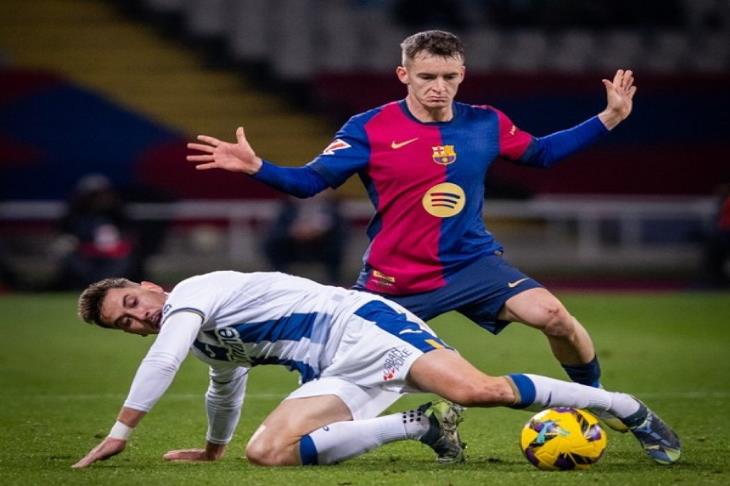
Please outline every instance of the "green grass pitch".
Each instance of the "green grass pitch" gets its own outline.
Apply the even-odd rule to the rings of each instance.
[[[212,484],[330,484],[334,485],[399,484],[616,484],[623,485],[674,484],[729,484],[730,478],[730,296],[726,294],[681,293],[671,294],[565,294],[560,295],[573,314],[587,326],[596,341],[606,387],[637,394],[674,426],[683,440],[683,459],[673,467],[660,467],[647,460],[632,437],[610,432],[607,453],[599,464],[584,472],[540,472],[526,462],[518,447],[519,430],[529,417],[527,412],[502,409],[469,409],[462,430],[468,445],[468,464],[448,467],[436,465],[431,451],[417,442],[394,443],[338,466],[268,469],[251,466],[242,457],[246,440],[269,411],[296,385],[296,375],[273,366],[253,369],[242,419],[225,459],[213,464],[171,464],[160,459],[168,449],[202,446],[206,423],[202,396],[208,382],[204,365],[193,358],[187,359],[170,390],[137,429],[125,453],[83,471],[69,468],[109,431],[138,364],[152,340],[99,329],[76,321],[74,295],[36,295],[0,296],[1,345],[0,362],[0,484]],[[440,335],[480,368],[494,375],[521,370],[564,378],[540,334],[515,324],[495,338],[454,313],[431,322]],[[427,401],[428,395],[413,395],[396,404],[397,410]]]

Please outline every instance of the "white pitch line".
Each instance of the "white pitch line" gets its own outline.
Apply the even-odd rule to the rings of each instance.
[[[666,392],[655,392],[631,393],[639,398],[678,399],[690,399],[721,398],[726,398],[730,397],[730,390],[720,390],[716,391],[688,391]]]
[[[641,399],[679,399],[686,400],[707,399],[730,398],[730,390],[724,390],[720,391],[687,391],[665,392],[630,392]],[[101,393],[99,394],[50,394],[24,395],[24,399],[37,400],[86,400],[109,399],[122,400],[126,398],[126,394],[109,393]],[[204,392],[199,393],[170,393],[163,395],[163,398],[169,400],[196,400],[204,398]],[[278,394],[276,393],[247,393],[246,398],[266,400],[281,400],[289,394],[287,393]],[[1,398],[11,399],[10,395],[0,395]],[[12,399],[17,400],[15,396]]]
[[[24,395],[24,398],[32,400],[90,400],[107,399],[124,400],[127,394],[105,393],[100,394],[52,394]],[[182,400],[204,399],[204,392],[194,394],[190,393],[170,393],[163,395],[163,399]],[[288,395],[288,393],[281,394],[267,393],[247,393],[246,398],[270,400],[282,399]],[[6,396],[0,395],[0,397],[10,399],[10,396]]]

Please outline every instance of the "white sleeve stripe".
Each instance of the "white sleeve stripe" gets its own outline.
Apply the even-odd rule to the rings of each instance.
[[[180,308],[174,309],[164,318],[163,322],[166,322],[171,316],[181,312],[187,312],[192,313],[200,317],[204,321],[206,317],[204,312],[196,308],[188,307]]]

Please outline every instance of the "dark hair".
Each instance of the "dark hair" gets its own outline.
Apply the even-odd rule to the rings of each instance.
[[[90,285],[83,291],[78,300],[78,315],[84,321],[91,324],[95,324],[101,327],[108,328],[112,327],[103,322],[101,318],[101,307],[108,290],[114,288],[123,288],[136,286],[137,284],[125,278],[108,278]]]
[[[446,31],[436,30],[429,30],[427,31],[419,32],[408,37],[401,43],[402,57],[402,62],[405,66],[406,61],[414,59],[418,53],[425,51],[432,55],[445,57],[446,58],[451,57],[464,59],[464,46],[460,39],[455,35]]]

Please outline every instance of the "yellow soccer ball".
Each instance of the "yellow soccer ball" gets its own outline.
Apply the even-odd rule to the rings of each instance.
[[[529,462],[540,469],[547,470],[571,470],[576,469],[583,470],[588,468],[603,456],[607,443],[606,433],[600,426],[596,417],[583,410],[562,407],[547,409],[535,415],[526,423],[521,432],[521,449]]]

